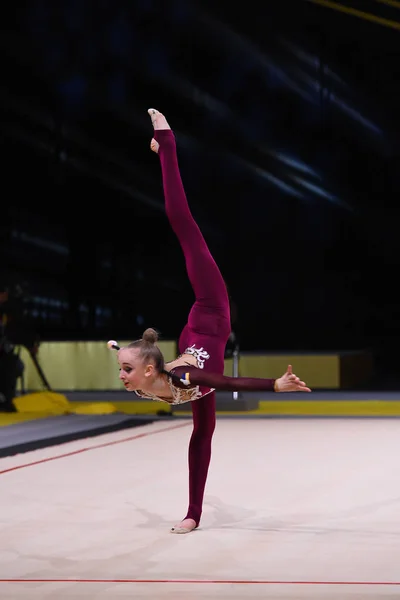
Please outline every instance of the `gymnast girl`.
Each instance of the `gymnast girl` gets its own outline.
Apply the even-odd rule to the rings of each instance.
[[[190,211],[179,171],[175,136],[163,114],[153,108],[148,110],[155,131],[149,147],[159,156],[167,217],[184,253],[187,273],[193,289],[195,301],[190,311],[187,322],[179,338],[179,357],[166,364],[157,343],[158,333],[149,327],[140,339],[121,349],[116,341],[109,341],[108,346],[117,350],[120,369],[120,377],[127,391],[132,391],[142,398],[150,399],[175,405],[190,402],[193,418],[193,429],[188,450],[189,478],[189,505],[184,519],[172,528],[171,532],[181,534],[188,533],[199,527],[202,511],[204,493],[211,455],[212,438],[216,422],[215,390],[242,391],[307,392],[312,391],[293,372],[290,364],[282,377],[274,379],[236,377],[224,377],[224,358],[226,345],[231,331],[229,298],[224,280]]]

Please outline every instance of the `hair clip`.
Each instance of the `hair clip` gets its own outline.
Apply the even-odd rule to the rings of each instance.
[[[107,342],[107,345],[110,350],[111,349],[120,350],[120,346],[118,344],[115,340],[111,340]]]

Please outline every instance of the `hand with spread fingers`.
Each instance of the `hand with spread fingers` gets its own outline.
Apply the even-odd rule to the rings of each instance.
[[[275,381],[275,388],[274,388],[276,392],[311,392],[311,389],[306,386],[305,382],[300,380],[292,371],[292,365],[288,365],[286,373]]]

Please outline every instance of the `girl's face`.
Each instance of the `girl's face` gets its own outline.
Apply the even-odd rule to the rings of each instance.
[[[140,350],[136,348],[121,348],[118,352],[118,361],[120,368],[120,372],[119,377],[122,381],[127,391],[141,390],[145,390],[151,381],[155,373],[154,365],[151,364],[145,365],[142,358],[140,358]]]

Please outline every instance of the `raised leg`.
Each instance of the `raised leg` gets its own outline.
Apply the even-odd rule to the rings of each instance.
[[[154,129],[154,137],[151,143],[152,149],[158,153],[161,165],[166,213],[172,228],[177,236],[184,254],[188,274],[195,296],[196,301],[189,318],[189,326],[201,327],[202,333],[219,334],[210,318],[211,313],[224,321],[218,326],[230,330],[230,320],[229,299],[225,283],[219,269],[210,252],[203,236],[191,213],[187,200],[179,169],[176,147],[175,137],[163,115],[154,109],[149,109]],[[209,326],[213,324],[213,332],[209,331]]]

